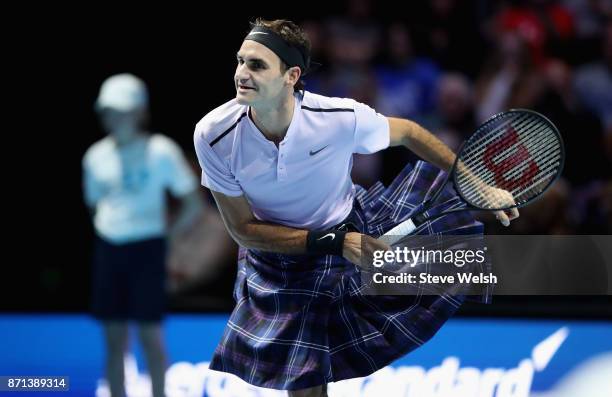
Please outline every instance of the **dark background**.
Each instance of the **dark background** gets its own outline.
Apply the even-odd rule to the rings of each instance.
[[[9,39],[16,71],[5,74],[6,83],[15,90],[11,98],[14,108],[9,106],[9,136],[21,142],[5,146],[6,187],[11,186],[6,217],[12,219],[7,225],[5,267],[8,271],[3,279],[1,310],[16,312],[79,312],[88,310],[90,266],[93,231],[82,197],[81,182],[81,159],[88,147],[104,136],[92,107],[100,85],[105,78],[115,73],[130,72],[140,77],[149,85],[152,130],[162,132],[177,141],[188,155],[193,155],[192,136],[195,123],[211,110],[232,98],[234,94],[232,79],[235,66],[235,54],[249,28],[248,22],[259,16],[269,19],[281,18],[325,24],[333,18],[346,18],[350,2],[310,1],[278,4],[218,2],[212,5],[190,9],[177,6],[131,8],[124,5],[101,3],[82,9],[32,9],[27,22],[14,28]],[[427,44],[427,35],[436,25],[431,9],[431,2],[373,3],[368,19],[384,27],[395,21],[403,23],[413,32],[415,55],[435,58],[445,71],[444,56],[453,60],[471,80],[477,79],[481,69],[494,51],[495,45],[485,34],[486,26],[506,7],[542,7],[551,2],[531,1],[492,2],[482,1],[450,2],[455,4],[448,32],[461,35],[458,44],[441,57]],[[499,297],[492,306],[467,306],[462,313],[466,315],[506,315],[561,316],[599,318],[612,315],[609,297]],[[600,59],[601,36],[581,37],[575,35],[546,49],[556,58],[560,58],[572,68]],[[231,309],[231,285],[234,269],[229,264],[220,289],[204,286],[189,296],[217,295],[216,305],[173,297],[172,311],[225,311]],[[595,155],[574,154],[568,166],[574,173],[593,175],[585,182],[569,184],[580,190],[594,180],[609,184],[609,170],[591,167],[594,158],[605,156],[603,143]],[[566,233],[609,234],[607,227],[582,222],[562,231]],[[381,177],[386,183],[402,164],[386,159],[387,166]],[[322,54],[322,76],[332,68]],[[564,134],[574,133],[569,125],[559,125]],[[378,54],[372,62],[385,63],[384,54]],[[563,114],[551,116],[557,125]],[[603,26],[609,23],[609,15],[601,18]]]

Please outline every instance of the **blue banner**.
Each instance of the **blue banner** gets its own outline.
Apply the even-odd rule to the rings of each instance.
[[[612,389],[612,322],[565,321],[557,320],[515,320],[453,319],[426,345],[370,376],[331,384],[328,393],[334,397],[376,396],[397,397],[531,397],[609,396]],[[97,322],[86,316],[32,315],[1,315],[0,324],[0,375],[7,377],[61,376],[70,378],[69,390],[58,395],[110,397],[103,372],[104,351],[102,330]],[[168,397],[228,397],[285,396],[283,392],[252,387],[234,376],[208,370],[208,363],[224,328],[227,315],[172,315],[164,323],[164,331],[169,360],[166,391]],[[129,397],[150,396],[150,384],[142,353],[133,329],[131,348],[126,357],[126,389]],[[40,392],[26,392],[17,394],[40,396]]]

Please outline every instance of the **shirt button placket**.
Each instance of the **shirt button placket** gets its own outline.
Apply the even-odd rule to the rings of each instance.
[[[286,177],[285,167],[284,160],[284,154],[282,148],[279,150],[278,171],[278,177],[279,181],[284,181]],[[285,142],[281,142],[280,145],[283,146]]]

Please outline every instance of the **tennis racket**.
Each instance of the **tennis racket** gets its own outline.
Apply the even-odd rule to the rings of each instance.
[[[396,226],[380,238],[389,244],[394,244],[405,236],[411,234],[422,224],[453,212],[472,210],[498,211],[522,207],[537,199],[556,181],[563,169],[565,154],[562,138],[554,124],[544,116],[534,111],[523,109],[513,109],[494,115],[479,126],[473,135],[464,142],[445,181],[431,197],[424,202],[422,210],[411,218]],[[465,203],[462,207],[446,210],[428,218],[426,211],[432,207],[446,186],[451,180],[456,191]]]

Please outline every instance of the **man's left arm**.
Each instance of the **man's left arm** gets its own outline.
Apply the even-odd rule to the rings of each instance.
[[[449,171],[455,160],[455,154],[438,138],[415,122],[404,119],[388,117],[390,132],[390,142],[389,146],[398,146],[403,145],[424,160],[432,164],[445,171]]]
[[[418,124],[412,121],[404,119],[388,117],[390,138],[389,146],[396,146],[403,145],[424,160],[447,172],[449,171],[455,161],[456,155],[439,139],[430,132]],[[519,215],[517,208],[512,208],[507,215],[504,211],[495,211],[494,213],[498,220],[505,226],[509,225],[510,220],[517,218]],[[511,196],[507,197],[510,193],[500,190],[499,195],[504,200],[509,200],[513,203],[514,202]]]

